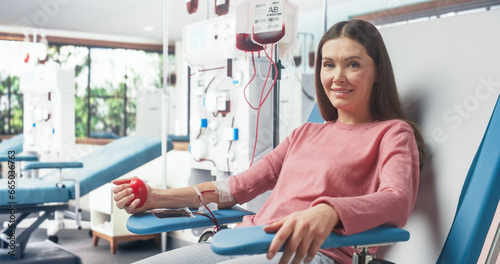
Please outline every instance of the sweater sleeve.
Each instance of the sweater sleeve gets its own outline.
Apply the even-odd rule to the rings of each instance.
[[[232,197],[240,204],[246,203],[261,194],[269,190],[272,190],[276,184],[292,137],[293,137],[293,134],[286,138],[278,146],[269,153],[263,156],[262,159],[253,164],[251,167],[241,173],[234,175],[229,178],[230,190]]]
[[[379,156],[377,169],[378,179],[374,179],[377,183],[377,188],[375,192],[353,197],[319,197],[313,202],[311,206],[321,203],[327,203],[336,209],[340,217],[341,224],[335,228],[334,232],[346,235],[357,233],[382,225],[388,225],[400,227],[405,225],[413,208],[417,195],[419,172],[419,159],[418,150],[413,132],[410,127],[405,125],[406,129],[401,129],[385,136],[381,141],[379,148]]]

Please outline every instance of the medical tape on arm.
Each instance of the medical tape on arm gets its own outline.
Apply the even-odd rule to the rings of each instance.
[[[218,206],[217,204],[212,202],[208,204],[204,204],[202,194],[196,186],[192,186],[195,191],[198,195],[200,200],[200,205],[198,209],[198,212],[201,213],[207,213],[210,211],[208,210],[214,211],[218,210]]]
[[[229,202],[233,201],[233,198],[230,191],[229,182],[228,180],[224,181],[211,181],[218,190],[219,196],[219,201],[222,202]]]

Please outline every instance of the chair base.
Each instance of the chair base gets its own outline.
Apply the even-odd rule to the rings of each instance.
[[[82,263],[81,259],[77,256],[54,243],[48,240],[43,241],[28,243],[26,250],[23,255],[23,258],[17,259],[10,255],[6,253],[4,255],[4,250],[8,249],[0,249],[0,263],[30,264],[39,263],[64,264],[72,264],[70,263],[80,264]]]

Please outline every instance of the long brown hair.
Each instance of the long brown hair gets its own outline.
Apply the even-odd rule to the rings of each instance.
[[[386,47],[380,34],[376,27],[370,23],[362,20],[351,20],[335,23],[324,35],[318,45],[315,69],[315,82],[318,104],[323,118],[327,121],[333,121],[338,119],[338,111],[332,104],[326,94],[322,84],[320,76],[322,65],[322,50],[323,46],[327,41],[343,37],[347,37],[352,39],[364,46],[368,54],[373,60],[376,66],[377,77],[372,90],[370,101],[370,111],[375,120],[382,121],[386,120],[399,119],[404,121],[411,125],[414,131],[415,137],[419,150],[419,155],[420,167],[422,167],[425,157],[425,144],[418,124],[408,119],[400,101],[392,66]]]

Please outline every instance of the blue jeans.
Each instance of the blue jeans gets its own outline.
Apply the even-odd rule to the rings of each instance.
[[[246,255],[226,256],[218,255],[212,251],[209,242],[201,242],[201,243],[172,250],[162,253],[156,255],[137,262],[135,263],[146,264],[160,263],[162,264],[166,263],[171,264],[206,264],[213,263],[236,264],[274,263],[278,263],[282,255],[282,252],[277,253],[275,257],[271,260],[268,261],[265,254],[253,255]],[[334,264],[335,261],[318,252],[311,263],[318,264]]]

